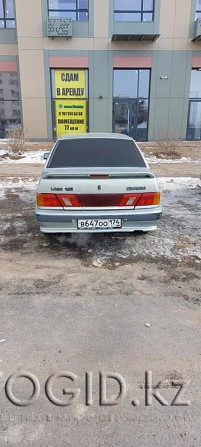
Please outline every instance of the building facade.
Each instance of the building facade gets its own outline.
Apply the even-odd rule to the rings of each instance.
[[[91,132],[112,132],[125,133],[140,141],[170,138],[196,140],[201,140],[201,0],[14,0],[0,0],[0,138],[4,138],[10,129],[23,127],[27,138],[35,140],[51,140],[64,133]]]

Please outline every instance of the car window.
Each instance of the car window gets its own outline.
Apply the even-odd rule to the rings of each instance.
[[[132,140],[101,138],[87,138],[81,139],[77,139],[59,140],[54,149],[47,166],[49,168],[82,167],[144,167],[146,166],[142,156],[136,145]]]

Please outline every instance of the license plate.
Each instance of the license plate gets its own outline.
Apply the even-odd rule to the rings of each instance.
[[[120,219],[94,219],[92,220],[78,220],[78,229],[84,230],[89,229],[104,229],[117,228],[121,228],[122,226],[122,220]]]

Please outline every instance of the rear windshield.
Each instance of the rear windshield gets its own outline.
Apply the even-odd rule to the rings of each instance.
[[[145,167],[145,164],[141,154],[135,144],[132,140],[101,138],[89,138],[83,139],[79,139],[59,140],[51,156],[47,166],[49,168],[81,167]]]

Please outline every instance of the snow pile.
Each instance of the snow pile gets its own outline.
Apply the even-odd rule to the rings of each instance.
[[[45,163],[44,156],[44,152],[46,151],[25,151],[27,152],[23,152],[22,157],[21,155],[19,159],[13,159],[8,157],[0,159],[0,162],[3,163],[36,163],[43,164]],[[6,154],[11,153],[7,150],[0,149],[0,157]]]
[[[3,139],[0,139],[0,145],[5,145],[11,140],[9,139],[5,139],[7,138]]]
[[[201,163],[201,160],[198,160],[192,159],[189,157],[183,157],[176,159],[178,158],[172,159],[158,158],[155,156],[147,156],[145,155],[146,160],[148,164],[162,164],[162,163],[166,164],[170,164],[187,163],[193,163],[198,164],[196,163]]]
[[[7,150],[1,149],[0,150],[0,157],[5,155],[9,152]]]

